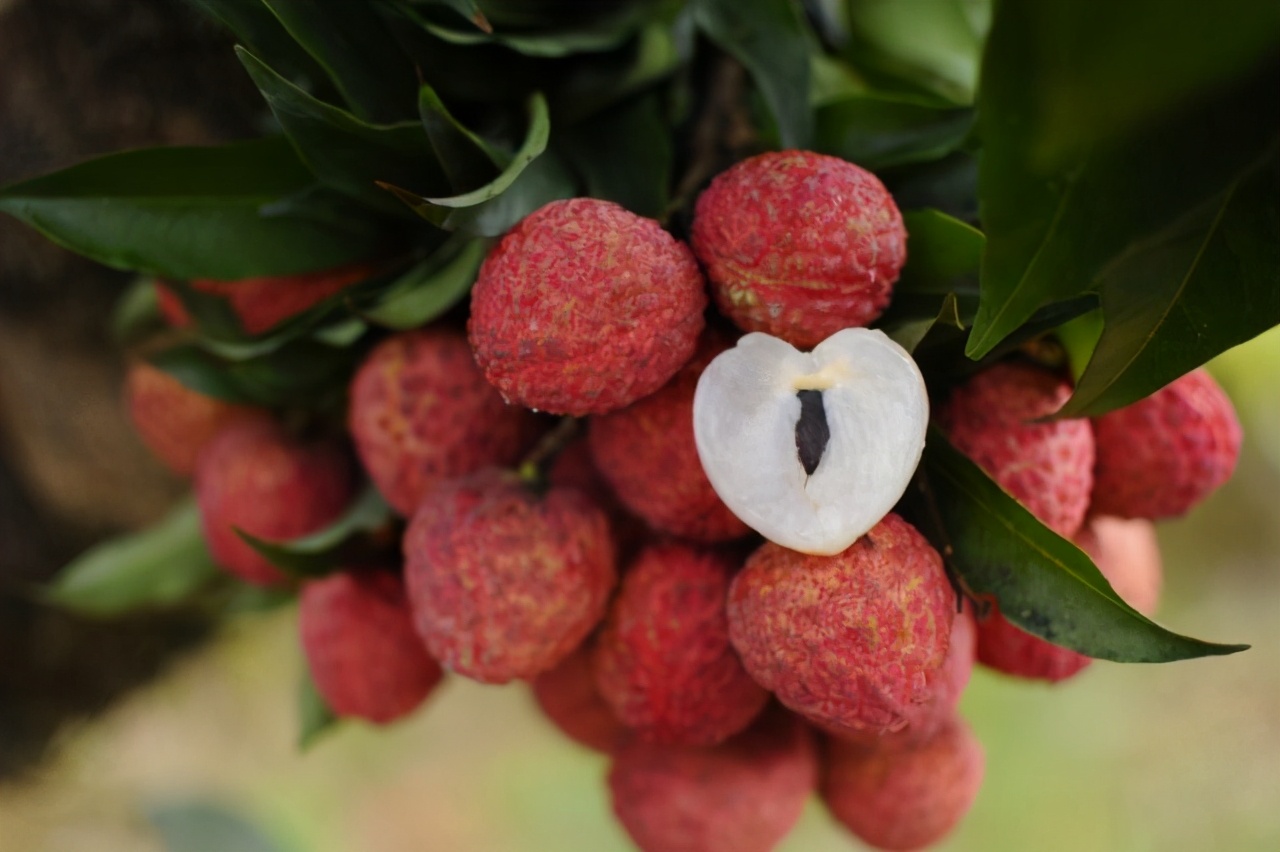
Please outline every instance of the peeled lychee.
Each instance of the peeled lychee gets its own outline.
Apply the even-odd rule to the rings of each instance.
[[[383,341],[369,353],[351,382],[348,426],[363,465],[389,504],[402,514],[410,516],[423,495],[439,482],[493,465],[513,464],[532,445],[541,429],[540,419],[526,409],[506,404],[496,390],[486,382],[462,333],[446,328],[429,328],[397,334]]]
[[[1231,401],[1206,370],[1199,369],[1185,375],[1145,399],[1097,418],[1094,422],[1097,450],[1092,510],[1095,514],[1154,519],[1182,516],[1230,478],[1238,458],[1243,434]]]
[[[839,158],[801,150],[765,153],[742,161],[717,176],[697,200],[691,242],[711,281],[717,306],[743,330],[767,332],[802,348],[810,348],[841,329],[868,325],[886,309],[906,256],[906,230],[893,197],[873,174]]]
[[[853,743],[831,738],[824,743],[820,795],[833,816],[868,845],[882,850],[921,850],[939,841],[959,823],[975,801],[984,776],[985,760],[981,745],[963,720],[956,717],[926,740],[909,742],[890,740],[876,744]]]
[[[276,422],[266,416],[232,422],[208,443],[198,459],[194,483],[206,543],[216,564],[251,583],[267,585],[284,581],[284,576],[236,533],[236,529],[265,540],[286,541],[319,531],[339,518],[354,498],[357,482],[355,466],[347,449],[340,443],[329,441],[306,442],[292,437]]]
[[[331,710],[338,716],[361,718],[381,725],[412,713],[442,679],[441,667],[428,655],[413,626],[403,584],[397,575],[379,569],[356,572],[342,572],[305,584],[299,597],[299,630],[313,683]]]
[[[594,462],[624,505],[658,531],[705,543],[725,541],[748,534],[751,530],[727,508],[704,473],[695,443],[693,425],[693,402],[698,379],[712,358],[729,348],[732,342],[719,333],[708,330],[694,356],[663,388],[623,409],[591,419],[589,443]]]
[[[825,729],[855,733],[889,733],[907,726],[917,706],[929,700],[931,684],[946,658],[957,601],[939,555],[921,534],[895,514],[889,514],[873,529],[841,553],[831,556],[805,555],[768,542],[756,551],[731,584],[728,611],[731,640],[751,676],[789,707]]]
[[[417,628],[431,654],[447,669],[482,682],[503,683],[519,678],[528,679],[554,667],[577,647],[602,619],[615,579],[615,553],[607,516],[584,495],[574,489],[554,488],[537,495],[512,474],[488,468],[476,474],[440,485],[422,499],[405,534],[406,582]]]
[[[179,475],[188,476],[194,472],[199,453],[218,432],[231,422],[260,414],[257,409],[220,400],[188,388],[172,375],[145,362],[136,362],[129,367],[125,381],[125,400],[130,418],[141,439],[151,452],[170,469]]]
[[[747,525],[781,546],[813,554],[839,554],[884,517],[902,496],[921,458],[930,411],[924,379],[908,353],[878,330],[846,329],[827,339],[809,353],[801,353],[783,340],[760,333],[745,334],[734,348],[719,354],[701,374],[693,400],[693,430],[701,466],[721,500]]]
[[[621,720],[649,742],[713,746],[745,728],[767,703],[768,693],[747,674],[729,640],[726,598],[736,563],[730,553],[666,541],[645,547],[628,567],[594,647],[592,662],[599,691]]]
[[[518,223],[486,258],[472,292],[469,338],[481,369],[508,401],[550,413],[581,415],[617,410],[658,389],[691,357],[704,324],[703,313],[707,303],[703,279],[691,251],[663,230],[656,221],[640,217],[613,203],[595,199],[577,198],[547,204]]]
[[[630,732],[599,693],[591,664],[591,644],[590,639],[553,668],[537,676],[532,682],[533,693],[542,712],[563,733],[576,742],[597,751],[611,752],[625,741]]]
[[[1003,361],[976,375],[954,390],[938,417],[953,444],[987,472],[999,484],[1050,529],[1069,539],[1079,530],[1088,509],[1093,484],[1094,436],[1087,418],[1034,422],[1057,411],[1071,395],[1071,384],[1050,371],[1030,364]]]
[[[800,818],[805,801],[816,785],[817,761],[809,730],[793,716],[774,708],[743,733],[715,747],[655,745],[636,739],[615,754],[608,778],[614,812],[641,852],[770,852]]]

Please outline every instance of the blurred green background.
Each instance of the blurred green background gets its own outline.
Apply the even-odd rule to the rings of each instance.
[[[4,852],[142,852],[171,849],[175,852],[418,852],[604,852],[631,848],[611,817],[602,781],[606,760],[563,740],[539,716],[524,686],[496,688],[453,680],[410,720],[383,731],[357,725],[342,726],[304,755],[295,751],[294,699],[300,664],[292,609],[242,618],[226,627],[219,639],[93,722],[66,732],[52,757],[23,783],[0,786],[0,849]],[[943,848],[954,850],[1185,852],[1280,849],[1280,523],[1280,332],[1274,331],[1219,358],[1212,367],[1236,401],[1247,432],[1244,454],[1234,480],[1186,519],[1160,527],[1167,576],[1160,620],[1178,630],[1209,639],[1252,643],[1252,650],[1235,656],[1156,666],[1097,664],[1076,680],[1053,688],[977,672],[962,707],[987,748],[987,779],[973,812]],[[861,849],[813,803],[781,850],[800,852]]]

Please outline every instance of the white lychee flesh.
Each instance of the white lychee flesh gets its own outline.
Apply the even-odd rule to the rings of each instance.
[[[805,354],[779,338],[752,332],[712,361],[700,377],[694,398],[693,419],[696,445],[703,468],[719,497],[742,521],[772,542],[800,552],[829,555],[843,551],[884,517],[903,494],[920,460],[930,412],[924,380],[911,356],[879,330],[852,328],[839,331]],[[807,474],[797,449],[796,430],[802,407],[798,391],[820,390],[830,435],[815,470]]]

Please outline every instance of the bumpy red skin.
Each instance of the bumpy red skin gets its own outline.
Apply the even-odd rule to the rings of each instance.
[[[149,450],[172,471],[182,476],[189,476],[194,472],[200,451],[223,428],[234,421],[262,414],[258,409],[230,403],[210,397],[188,388],[171,375],[145,362],[138,362],[130,366],[126,376],[124,393],[126,407],[134,427]]]
[[[337,519],[351,503],[357,487],[356,467],[345,446],[336,442],[302,443],[290,437],[278,423],[266,417],[234,421],[215,436],[200,455],[194,482],[206,542],[216,564],[251,583],[265,585],[280,583],[286,578],[237,534],[235,528],[266,540],[289,540],[320,530]]]
[[[514,464],[530,447],[543,429],[542,419],[523,408],[506,404],[499,393],[485,380],[462,333],[443,327],[404,332],[386,339],[371,351],[351,381],[348,426],[364,468],[385,498],[401,515],[411,515],[424,494],[439,482],[489,466]]]
[[[728,609],[731,640],[751,676],[793,710],[826,729],[854,734],[879,734],[900,730],[909,723],[914,707],[929,699],[930,686],[946,656],[955,613],[955,594],[947,578],[940,556],[914,528],[892,513],[846,550],[833,556],[804,555],[768,542],[751,555],[731,586]]]
[[[980,373],[956,389],[939,414],[939,422],[955,446],[975,462],[1049,528],[1066,538],[1074,536],[1084,521],[1093,487],[1094,440],[1088,419],[1067,419],[1048,422],[1032,422],[1056,412],[1071,395],[1071,384],[1047,370],[1027,364],[1004,361]]]
[[[746,731],[720,745],[711,748],[649,744],[637,738],[616,753],[608,777],[614,812],[641,852],[770,852],[794,825],[816,783],[817,763],[815,748],[808,729],[793,716],[774,707]]]
[[[624,742],[630,730],[620,721],[599,693],[590,661],[591,645],[588,641],[553,668],[536,677],[532,682],[532,689],[537,703],[544,714],[564,734],[581,745],[600,752],[611,753]]]
[[[299,627],[301,642],[315,687],[335,714],[385,724],[401,718],[415,710],[439,684],[443,674],[439,665],[428,655],[414,628],[402,581],[389,571],[341,572],[304,585],[299,600]]]
[[[824,743],[820,795],[834,817],[867,844],[882,850],[920,850],[938,842],[960,822],[972,805],[982,784],[986,761],[980,744],[963,720],[955,717],[928,739],[912,743],[889,741],[871,746],[831,739]]]
[[[691,242],[709,277],[717,306],[743,330],[766,332],[808,349],[840,329],[868,325],[886,309],[906,256],[906,232],[899,209],[875,175],[839,158],[803,151],[792,150],[762,154],[740,162],[715,178],[697,201]]]
[[[1147,615],[1153,614],[1158,601],[1162,577],[1158,546],[1151,523],[1138,520],[1127,521],[1111,518],[1091,518],[1075,537],[1074,543],[1090,556],[1117,593],[1134,608]],[[978,624],[978,659],[984,665],[1014,676],[1057,683],[1077,675],[1092,663],[1092,658],[1056,645],[1013,626],[993,605],[990,614]]]
[[[729,641],[726,598],[737,560],[727,553],[671,542],[648,545],[628,567],[595,645],[592,661],[600,693],[620,719],[648,742],[713,746],[746,728],[766,705],[769,694],[746,673]]]
[[[614,491],[598,470],[591,456],[587,440],[584,436],[569,443],[556,457],[546,474],[550,485],[575,488],[583,492],[608,515],[618,549],[619,564],[630,559],[644,542],[652,537],[652,533],[644,522],[627,510],[618,499]]]
[[[1182,516],[1228,480],[1237,464],[1243,433],[1231,401],[1206,370],[1200,369],[1185,375],[1149,397],[1096,419],[1097,460],[1092,510],[1095,514],[1134,518],[1162,519]]]
[[[610,202],[581,198],[548,203],[518,224],[486,258],[472,292],[469,337],[480,367],[507,400],[534,409],[577,416],[619,409],[660,388],[690,358],[704,324],[705,284],[691,251],[652,220],[637,216]]]
[[[621,410],[591,418],[588,440],[594,462],[624,505],[658,531],[704,543],[723,542],[750,534],[750,529],[729,510],[715,492],[702,467],[694,441],[692,407],[698,378],[712,359],[732,346],[732,341],[719,332],[707,330],[691,360],[661,389]]]
[[[584,494],[572,489],[553,488],[539,497],[512,475],[489,469],[462,479],[451,481],[426,494],[405,533],[406,582],[417,628],[431,654],[447,669],[485,683],[503,683],[516,679],[529,679],[555,666],[576,648],[603,617],[616,578],[614,545],[606,516]]]

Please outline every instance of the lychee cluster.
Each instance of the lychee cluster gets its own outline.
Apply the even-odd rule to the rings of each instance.
[[[271,560],[269,546],[322,531],[349,510],[366,479],[393,516],[340,571],[301,579],[299,631],[314,685],[335,714],[385,725],[412,713],[449,674],[493,685],[525,680],[546,717],[572,740],[610,756],[608,783],[616,816],[642,851],[768,852],[787,832],[815,791],[837,821],[877,849],[920,849],[947,835],[973,803],[983,778],[983,752],[956,709],[976,660],[1017,675],[1060,681],[1089,662],[960,597],[938,552],[897,506],[920,461],[931,410],[923,378],[911,357],[871,324],[887,306],[905,257],[905,227],[891,196],[872,174],[834,157],[789,150],[750,158],[717,177],[697,201],[689,246],[653,222],[606,201],[578,198],[542,206],[496,243],[477,275],[465,328],[449,320],[378,339],[353,370],[344,417],[331,420],[219,403],[150,368],[137,368],[129,381],[130,410],[144,439],[175,471],[192,473],[210,554],[226,571],[263,586],[299,582]],[[1078,543],[1133,606],[1149,612],[1159,587],[1159,557],[1147,519],[1181,513],[1230,474],[1240,439],[1228,404],[1199,373],[1098,422],[1050,418],[1071,393],[1070,383],[1046,367],[1012,360],[988,368],[952,391],[934,417],[954,443],[1055,532]],[[306,283],[272,283],[270,303],[249,303],[259,284],[226,292],[247,333],[260,333],[370,273],[358,266]]]

